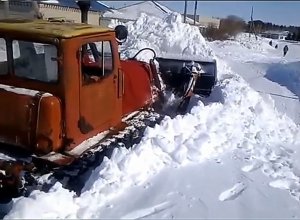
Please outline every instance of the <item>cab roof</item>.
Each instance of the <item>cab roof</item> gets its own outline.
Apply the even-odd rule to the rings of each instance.
[[[107,28],[101,28],[101,27],[88,24],[77,23],[57,22],[52,22],[44,20],[37,20],[15,19],[5,19],[0,21],[0,35],[5,34],[10,34],[8,35],[17,34],[22,36],[25,35],[38,35],[42,37],[59,38],[70,38],[74,37],[87,35],[92,34],[110,32],[114,30]]]

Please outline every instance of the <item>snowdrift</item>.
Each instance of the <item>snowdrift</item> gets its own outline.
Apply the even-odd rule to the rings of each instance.
[[[270,67],[267,71],[265,77],[270,80],[276,82],[281,85],[286,87],[287,88],[292,92],[299,97],[299,101],[300,99],[300,62],[298,61],[299,62],[294,62],[279,64],[275,64]]]
[[[256,92],[239,76],[232,71],[222,60],[218,59],[219,83],[210,98],[203,100],[195,98],[188,114],[174,118],[166,117],[160,124],[146,130],[142,141],[131,149],[120,148],[115,150],[111,159],[106,158],[87,181],[80,197],[65,189],[58,183],[48,192],[35,191],[27,198],[22,197],[15,200],[12,209],[4,219],[19,218],[102,218],[101,207],[107,206],[110,200],[117,197],[129,188],[142,184],[149,178],[167,167],[179,167],[189,164],[198,164],[217,159],[221,156],[233,151],[238,151],[238,156],[246,158],[247,162],[241,169],[245,172],[249,172],[255,169],[261,169],[264,174],[269,177],[269,186],[284,189],[298,201],[300,197],[300,172],[292,164],[292,156],[300,144],[300,130],[291,119],[277,112],[271,99],[265,100]],[[205,41],[199,30],[181,22],[180,15],[174,13],[163,20],[143,14],[136,22],[127,23],[129,34],[128,41],[122,46],[128,50],[122,52],[123,56],[130,57],[143,47],[151,47],[162,55],[177,54],[184,56],[188,55],[206,58],[216,58],[212,50]],[[225,202],[228,198],[228,191],[215,198]],[[142,54],[140,59],[147,59],[151,54]],[[238,185],[234,187],[244,190],[243,186]],[[201,218],[201,212],[197,217]]]
[[[234,38],[236,39],[221,41],[215,41],[212,43],[217,44],[218,44],[219,47],[226,47],[234,45],[236,45],[242,48],[253,50],[259,52],[267,52],[271,50],[275,50],[275,48],[270,46],[269,44],[269,40],[257,36],[257,41],[253,34],[249,35],[248,33],[240,33]],[[274,46],[276,43],[277,42],[273,42]]]
[[[173,13],[163,19],[152,17],[142,13],[139,19],[134,22],[129,22],[124,25],[127,26],[129,34],[127,40],[121,48],[121,54],[123,58],[133,57],[141,48],[149,47],[155,50],[158,56],[163,57],[184,59],[185,58],[193,59],[194,57],[196,60],[203,59],[213,59],[215,56],[212,50],[206,43],[198,28],[181,22],[181,14]],[[154,55],[150,52],[144,52],[137,58],[147,60]],[[121,22],[114,21],[109,27],[114,27]]]

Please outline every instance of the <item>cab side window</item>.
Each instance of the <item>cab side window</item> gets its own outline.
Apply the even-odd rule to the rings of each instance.
[[[110,41],[97,41],[99,42],[94,42],[88,43],[82,46],[80,50],[81,56],[81,70],[84,80],[84,84],[87,84],[100,81],[100,80],[105,78],[110,75],[113,71],[113,62],[112,49]]]
[[[49,44],[32,42],[28,41],[13,40],[12,44],[13,46],[14,71],[16,76],[23,78],[40,81],[44,82],[53,83],[58,81],[58,71],[57,54],[57,50],[56,46]]]
[[[8,65],[7,52],[7,48],[5,39],[1,38],[0,39],[0,75],[6,75],[8,72]]]

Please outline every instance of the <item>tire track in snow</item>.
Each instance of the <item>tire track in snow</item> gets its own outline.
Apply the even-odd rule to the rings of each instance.
[[[298,174],[294,172],[294,168],[293,163],[291,156],[294,152],[290,149],[279,146],[273,146],[263,150],[256,149],[250,152],[253,158],[250,164],[247,165],[242,168],[242,171],[247,172],[252,172],[259,169],[266,175],[272,179],[274,179],[269,182],[269,186],[275,188],[286,190],[288,190],[291,196],[296,200],[300,201],[300,178]]]

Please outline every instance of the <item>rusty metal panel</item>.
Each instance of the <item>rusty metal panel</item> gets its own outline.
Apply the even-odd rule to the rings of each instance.
[[[58,151],[62,145],[62,131],[61,108],[60,100],[48,93],[43,93],[38,91],[8,86],[0,84],[0,142],[20,146],[30,151],[44,153],[48,153],[51,151]]]
[[[63,129],[62,123],[62,119],[61,102],[57,97],[51,96],[40,99],[38,109],[37,121],[36,134],[36,145],[37,151],[40,151],[44,153],[52,151],[58,152],[62,148],[63,138],[62,127]]]
[[[134,60],[126,60],[121,62],[122,69],[124,72],[124,85],[123,108],[123,116],[129,113],[144,107],[152,102],[151,80],[151,71],[149,65],[145,63]]]

